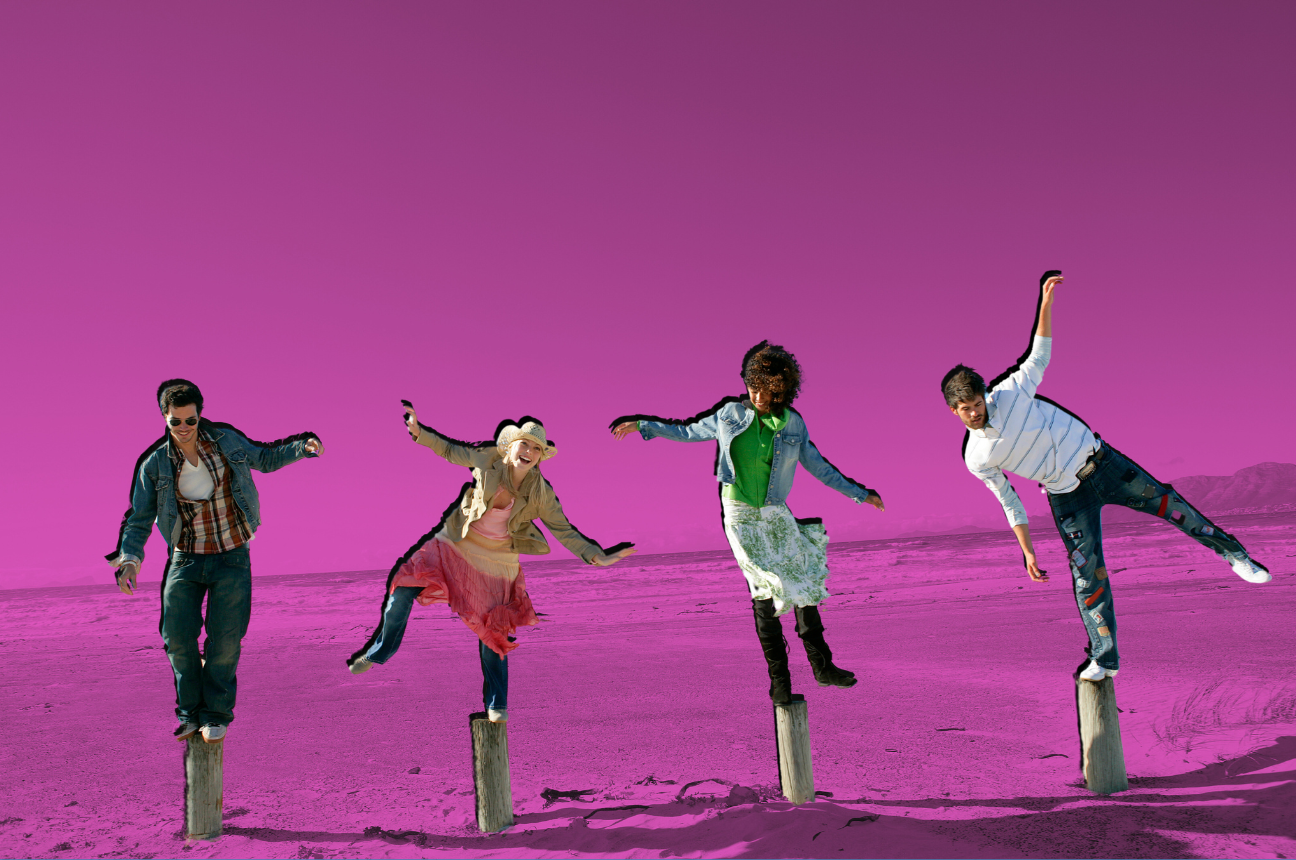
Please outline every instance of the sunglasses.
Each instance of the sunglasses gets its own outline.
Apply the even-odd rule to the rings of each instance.
[[[186,419],[172,418],[168,419],[168,424],[173,427],[179,426],[182,424],[193,426],[198,424],[198,418],[194,417]]]

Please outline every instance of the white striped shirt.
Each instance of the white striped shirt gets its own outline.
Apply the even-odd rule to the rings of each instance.
[[[1028,519],[1020,499],[1005,475],[1005,470],[1043,484],[1048,493],[1061,494],[1074,490],[1080,484],[1076,473],[1098,446],[1094,434],[1083,422],[1049,402],[1036,398],[1035,393],[1051,355],[1051,337],[1034,336],[1030,355],[1017,370],[986,394],[987,419],[984,428],[971,430],[964,453],[967,468],[985,483],[999,500],[1011,525],[1027,524]]]

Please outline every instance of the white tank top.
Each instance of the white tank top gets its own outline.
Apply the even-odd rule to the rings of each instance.
[[[206,466],[201,462],[195,467],[185,458],[177,484],[180,495],[186,499],[194,501],[208,500],[214,492],[214,482]]]

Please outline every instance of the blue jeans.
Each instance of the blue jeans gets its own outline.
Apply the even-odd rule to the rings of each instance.
[[[163,589],[160,631],[174,674],[177,704],[175,712],[180,721],[200,724],[227,725],[232,721],[237,688],[236,673],[243,638],[249,626],[251,598],[250,557],[247,546],[222,553],[204,554],[172,553]],[[205,627],[207,635],[201,653],[198,644],[199,632]],[[202,609],[204,596],[207,601],[205,620]]]
[[[1050,507],[1068,554],[1077,605],[1089,636],[1088,654],[1100,667],[1114,670],[1120,668],[1116,638],[1117,629],[1111,585],[1103,556],[1100,509],[1109,504],[1126,506],[1163,519],[1199,543],[1219,553],[1244,551],[1242,545],[1231,535],[1221,530],[1188,503],[1171,487],[1158,481],[1143,469],[1106,443],[1101,443],[1103,456],[1094,472],[1070,493],[1048,496]]]
[[[383,664],[399,649],[415,599],[422,589],[416,585],[396,588],[385,600],[381,626],[370,647],[363,652],[363,656],[377,664]],[[501,657],[479,640],[479,655],[483,676],[483,700],[486,708],[498,710],[507,708],[508,667],[507,658]]]

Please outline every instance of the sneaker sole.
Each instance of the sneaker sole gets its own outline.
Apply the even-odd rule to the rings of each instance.
[[[194,731],[178,735],[174,735],[175,739],[180,742],[186,741],[195,735],[199,734],[199,730],[194,730]]]
[[[1114,678],[1116,674],[1116,671],[1107,670],[1102,678],[1092,678],[1084,676],[1083,674],[1079,676],[1081,680],[1084,680],[1093,683],[1098,683],[1107,678]]]

